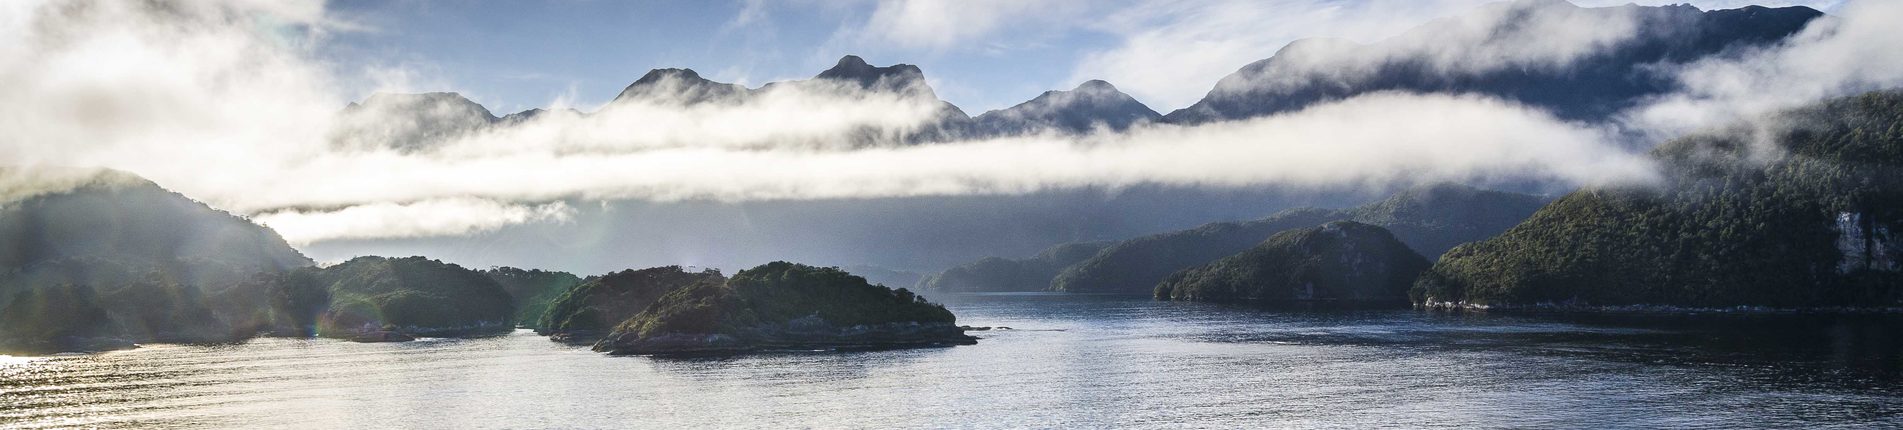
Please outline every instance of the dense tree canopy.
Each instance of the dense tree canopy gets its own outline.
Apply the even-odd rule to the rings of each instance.
[[[1675,140],[1652,151],[1667,169],[1668,179],[1654,186],[1585,189],[1563,197],[1497,238],[1456,248],[1424,275],[1413,292],[1416,302],[1463,303],[1471,305],[1522,305],[1548,302],[1593,305],[1656,304],[1690,306],[1890,306],[1898,304],[1903,280],[1897,269],[1901,242],[1895,235],[1903,219],[1903,92],[1877,92],[1780,113],[1729,129]]]
[[[1428,262],[1401,243],[1384,228],[1350,221],[1338,221],[1315,227],[1285,231],[1250,249],[1208,264],[1176,273],[1156,286],[1155,297],[1160,299],[1235,302],[1353,302],[1365,304],[1407,305],[1407,290],[1418,275],[1428,267]]]

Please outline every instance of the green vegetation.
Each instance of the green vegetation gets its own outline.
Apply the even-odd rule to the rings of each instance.
[[[878,343],[903,344],[940,342],[967,343],[971,340],[956,327],[954,314],[903,288],[896,290],[867,283],[864,279],[835,268],[823,268],[776,261],[737,273],[725,282],[710,278],[665,294],[649,308],[620,324],[609,338],[595,346],[599,350],[621,353],[653,352],[672,348],[647,345],[659,339],[691,337],[699,348],[710,342],[738,342],[721,348],[742,349],[761,344],[793,344],[817,346],[864,342],[876,338]]]
[[[83,339],[112,336],[116,334],[110,326],[105,309],[99,305],[98,295],[91,287],[80,285],[44,285],[26,287],[14,293],[7,306],[0,309],[0,332],[7,335],[7,339],[0,339],[0,351],[15,353],[42,353],[81,350],[86,350]]]
[[[941,305],[934,304],[904,288],[895,289],[869,284],[862,278],[835,268],[822,268],[785,262],[774,262],[737,273],[724,283],[713,280],[703,281],[665,295],[653,306],[621,324],[616,331],[650,336],[675,333],[688,334],[739,334],[743,329],[763,324],[781,324],[808,316],[814,316],[834,326],[866,325],[899,322],[955,322],[955,317]]]
[[[1581,190],[1557,200],[1499,237],[1453,249],[1418,281],[1412,293],[1415,302],[1447,306],[1519,306],[1541,304],[1608,306],[1623,305],[1819,307],[1824,306],[1874,307],[1903,305],[1903,274],[1898,273],[1903,244],[1895,235],[1903,225],[1903,101],[1903,92],[1877,92],[1777,114],[1727,130],[1674,140],[1652,151],[1669,176],[1656,187],[1616,187]]]
[[[1253,248],[1202,266],[1178,272],[1156,286],[1155,297],[1159,299],[1233,302],[1336,302],[1383,303],[1406,306],[1408,290],[1417,276],[1428,267],[1428,262],[1399,241],[1384,228],[1350,221],[1337,221],[1316,227],[1280,232]]]
[[[716,270],[710,269],[699,272],[689,272],[679,266],[665,266],[638,270],[626,270],[605,275],[564,291],[552,301],[537,328],[537,334],[548,335],[561,333],[580,336],[584,338],[605,334],[622,322],[647,309],[664,295],[699,282],[721,283],[726,279]]]
[[[1306,228],[1333,221],[1348,220],[1385,227],[1410,248],[1431,259],[1460,243],[1487,238],[1511,227],[1539,208],[1543,200],[1537,196],[1476,189],[1461,185],[1443,184],[1407,190],[1375,203],[1348,209],[1293,209],[1255,221],[1214,223],[1193,229],[1146,236],[1115,243],[1084,260],[1064,269],[1050,284],[1055,291],[1151,294],[1157,284],[1174,273],[1249,249],[1277,232]]]
[[[145,342],[219,342],[239,340],[280,325],[292,325],[271,310],[272,288],[254,280],[312,264],[270,230],[171,192],[136,176],[114,171],[0,168],[0,180],[21,186],[0,192],[0,269],[0,351],[41,352],[95,348],[86,344]]]
[[[480,272],[484,275],[497,282],[512,298],[516,306],[516,322],[529,328],[539,328],[545,313],[552,302],[572,288],[584,282],[584,280],[570,273],[535,269],[522,269],[511,267],[496,267]]]
[[[1066,267],[1077,263],[1094,255],[1113,242],[1092,242],[1066,243],[1051,247],[1028,259],[1008,259],[997,257],[988,257],[926,277],[918,283],[920,290],[951,292],[1041,291],[1049,288],[1056,275]]]
[[[349,337],[367,331],[385,330],[423,336],[454,336],[505,333],[514,328],[514,306],[508,293],[494,281],[479,273],[454,264],[418,257],[398,258],[360,257],[335,266],[319,269],[309,278],[328,291],[330,299],[328,307],[319,320],[317,335],[329,337]]]

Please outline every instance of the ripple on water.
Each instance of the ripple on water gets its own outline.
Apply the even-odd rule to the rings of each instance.
[[[1531,318],[1451,316],[1414,312],[1287,312],[1097,296],[942,296],[965,324],[1017,328],[982,332],[978,346],[846,353],[790,352],[718,358],[609,357],[522,333],[494,338],[369,345],[321,339],[260,339],[241,344],[202,346],[160,345],[102,354],[29,358],[0,356],[0,427],[301,428],[406,427],[446,428],[601,427],[1176,427],[1187,422],[1209,427],[1786,427],[1903,425],[1897,381],[1903,358],[1890,322],[1695,324],[1624,324]]]

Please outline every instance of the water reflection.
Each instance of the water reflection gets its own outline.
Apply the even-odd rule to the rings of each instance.
[[[1213,427],[1778,427],[1903,425],[1898,379],[1903,365],[1897,318],[1869,316],[1648,317],[1455,315],[1407,311],[1287,311],[1102,296],[977,295],[941,297],[965,324],[1015,328],[981,332],[978,346],[836,353],[798,352],[699,358],[610,357],[521,333],[497,338],[361,345],[330,340],[262,339],[236,345],[194,346],[163,345],[95,355],[0,359],[0,427],[296,427],[311,428],[392,427],[514,428],[533,427],[1174,427],[1186,422]]]

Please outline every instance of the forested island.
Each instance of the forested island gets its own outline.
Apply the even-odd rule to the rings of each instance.
[[[739,272],[727,280],[706,279],[664,295],[646,309],[616,326],[613,333],[594,346],[595,350],[616,354],[717,353],[766,349],[881,348],[975,344],[977,339],[965,334],[950,311],[902,288],[896,290],[868,283],[862,278],[840,270],[782,262],[775,262]]]

